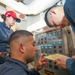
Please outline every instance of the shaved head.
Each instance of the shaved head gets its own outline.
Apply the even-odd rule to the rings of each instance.
[[[12,34],[10,37],[9,41],[10,51],[10,55],[16,55],[18,52],[19,45],[23,44],[27,42],[30,36],[34,36],[33,35],[32,33],[25,30],[20,30],[16,31],[13,33]]]
[[[67,23],[68,21],[64,14],[63,6],[57,6],[55,7],[54,7],[48,10],[45,14],[45,20],[46,24],[50,27],[59,26],[57,25],[62,25],[63,22],[62,22],[64,19],[64,17]]]

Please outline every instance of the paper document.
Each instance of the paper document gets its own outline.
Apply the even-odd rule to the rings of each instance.
[[[43,57],[49,60],[53,60],[53,61],[62,56],[67,57],[67,56],[60,54],[53,54],[51,55]]]

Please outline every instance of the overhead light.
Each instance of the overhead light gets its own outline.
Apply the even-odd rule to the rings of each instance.
[[[29,31],[37,31],[35,30],[40,29],[46,26],[46,24],[43,18],[41,21],[40,19],[40,21],[35,23],[31,25],[26,29]]]

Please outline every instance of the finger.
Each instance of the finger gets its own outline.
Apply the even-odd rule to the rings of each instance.
[[[71,57],[74,58],[75,58],[75,54],[74,56]]]
[[[42,53],[44,54],[41,54],[40,58],[45,58],[43,57],[47,54],[46,53]]]
[[[42,61],[47,61],[48,63],[48,60],[44,58],[42,58],[41,61],[44,62]]]

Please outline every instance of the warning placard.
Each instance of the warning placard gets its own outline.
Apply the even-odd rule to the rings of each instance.
[[[54,75],[54,72],[47,70],[45,70],[44,75]]]

